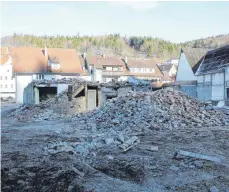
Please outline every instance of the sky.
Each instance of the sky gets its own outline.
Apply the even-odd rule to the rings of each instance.
[[[21,2],[10,2],[4,1],[1,5],[1,36],[11,35],[15,32],[16,33],[39,35],[75,35],[78,33],[81,35],[102,35],[114,33],[118,33],[123,36],[148,36],[162,38],[169,41],[177,43],[216,35],[229,33],[229,2],[160,2],[151,1],[143,2],[129,1],[115,2],[94,1],[90,2],[71,2],[49,1],[31,2],[27,1]]]

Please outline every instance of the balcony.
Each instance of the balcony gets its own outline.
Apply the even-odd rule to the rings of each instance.
[[[124,74],[123,71],[111,71],[103,70],[102,72],[102,76],[120,76]]]

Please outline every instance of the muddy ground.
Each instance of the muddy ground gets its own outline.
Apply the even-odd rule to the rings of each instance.
[[[140,143],[125,153],[119,147],[107,144],[97,148],[86,155],[79,154],[75,152],[75,148],[68,150],[50,153],[46,149],[51,142],[68,144],[74,146],[84,141],[94,137],[98,134],[82,129],[80,125],[70,121],[70,119],[55,121],[31,122],[18,122],[5,116],[6,111],[2,114],[1,141],[1,183],[2,191],[41,191],[45,192],[56,191],[89,191],[104,192],[109,191],[126,192],[143,191],[141,192],[164,191],[225,191],[229,192],[229,130],[228,126],[201,128],[195,128],[162,131],[159,129],[152,130],[151,132],[139,135]],[[210,156],[221,157],[222,163],[215,163],[201,159],[187,158],[175,159],[174,154],[180,150],[184,150]],[[158,150],[152,151],[146,150],[144,146],[157,146]]]

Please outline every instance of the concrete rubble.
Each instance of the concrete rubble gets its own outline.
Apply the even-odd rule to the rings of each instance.
[[[132,90],[125,95],[110,99],[100,107],[88,112],[80,113],[76,112],[68,114],[64,107],[71,104],[65,91],[57,97],[43,102],[38,106],[28,107],[23,107],[13,112],[9,118],[13,117],[18,120],[23,120],[22,124],[27,121],[40,121],[31,125],[38,127],[44,126],[48,129],[43,129],[34,136],[29,129],[23,138],[15,136],[21,133],[19,129],[9,135],[22,143],[19,147],[15,146],[15,152],[7,152],[8,147],[4,146],[2,175],[3,179],[3,191],[82,191],[143,191],[226,191],[229,187],[229,156],[228,152],[229,140],[229,115],[228,110],[215,109],[214,107],[199,102],[195,99],[181,92],[169,89],[162,89],[151,92],[136,92]],[[3,143],[11,142],[7,136],[8,130],[3,130]],[[61,106],[64,113],[57,113],[57,105]],[[121,86],[120,84],[110,83],[105,86]],[[23,146],[28,150],[23,154]],[[55,120],[54,124],[50,121],[43,120]],[[125,86],[130,83],[122,82]],[[49,130],[47,127],[50,122]],[[29,138],[31,143],[28,143]]]
[[[9,115],[20,121],[33,121],[54,120],[58,119],[69,118],[79,113],[83,113],[87,111],[86,109],[81,107],[80,104],[74,103],[70,98],[69,100],[68,90],[64,90],[56,96],[52,98],[49,98],[41,102],[37,105],[23,105],[12,113]],[[130,82],[125,81],[115,82],[102,83],[94,82],[89,82],[79,78],[75,79],[67,79],[63,78],[58,80],[35,80],[30,83],[31,85],[36,86],[43,84],[49,86],[53,84],[67,84],[72,85],[76,88],[86,84],[92,86],[96,86],[103,91],[114,91],[120,89],[118,88],[123,88],[123,94],[121,93],[115,96],[126,94],[125,90],[127,87],[131,88],[127,90],[134,91],[138,90],[145,91],[150,91],[150,83],[146,84],[140,83],[136,85]]]

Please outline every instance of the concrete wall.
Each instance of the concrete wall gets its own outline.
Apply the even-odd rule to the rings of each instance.
[[[33,78],[33,76],[31,75],[16,75],[16,102],[19,103],[23,103],[23,96],[25,87],[31,82],[32,82]]]
[[[179,90],[183,92],[192,97],[197,98],[197,86],[195,85],[182,85],[178,87],[178,91]]]
[[[194,74],[184,53],[181,53],[180,59],[179,61],[178,68],[176,76],[176,81],[190,81],[197,80],[197,78]]]
[[[69,89],[68,88],[68,85],[70,84],[58,84],[57,87],[57,95],[58,95],[65,90]]]
[[[35,104],[35,100],[34,100],[35,98],[33,85],[31,84],[30,84],[24,88],[23,97],[23,103],[27,105],[33,105]]]
[[[197,98],[201,101],[210,101],[212,98],[212,93],[211,78],[211,74],[207,74],[209,75],[205,75],[197,76]]]
[[[176,90],[183,92],[192,97],[197,98],[197,81],[180,81],[182,82],[178,82],[170,83],[166,84],[165,87],[170,87]]]

